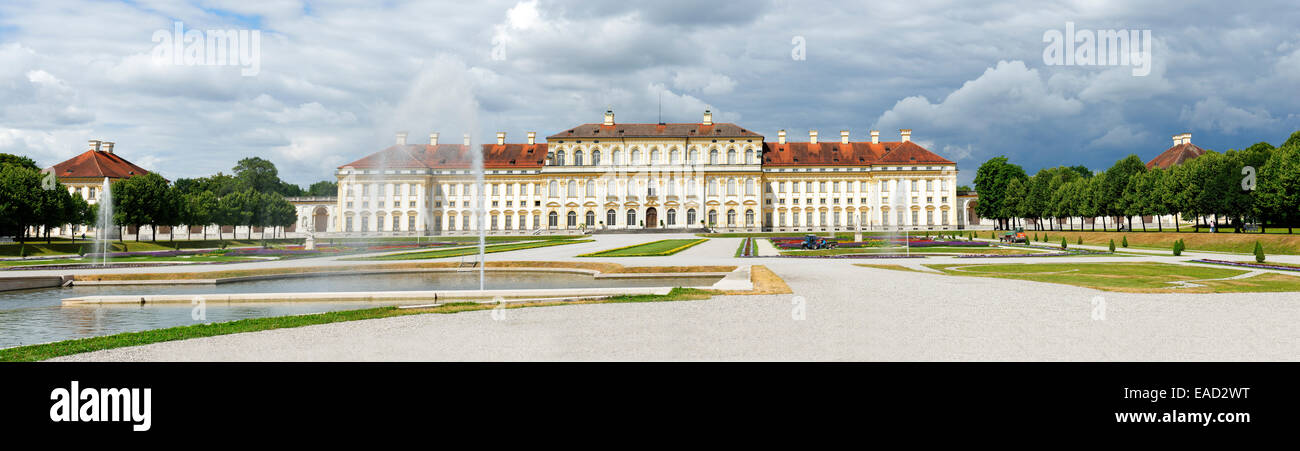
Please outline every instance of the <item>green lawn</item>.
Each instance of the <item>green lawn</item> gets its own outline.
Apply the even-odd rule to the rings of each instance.
[[[350,259],[348,260],[408,260],[431,259],[472,255],[477,255],[479,251],[477,246],[470,247],[413,252],[381,256]],[[490,253],[505,252],[509,251],[590,242],[594,240],[579,240],[566,239],[562,240],[542,240],[514,243],[489,245],[485,246],[484,253]]]
[[[930,247],[919,247],[910,249],[912,254],[983,254],[1006,255],[1018,255],[1043,253],[1051,251],[1039,251],[1024,249],[1001,248],[992,246],[932,246]],[[781,250],[782,255],[816,255],[820,256],[827,255],[864,254],[907,254],[906,250],[900,247],[883,248],[877,247],[869,247],[865,248],[841,248],[818,250]]]
[[[1109,263],[973,264],[929,264],[925,266],[956,276],[991,277],[1064,284],[1110,291],[1141,292],[1192,292],[1199,293],[1300,291],[1300,277],[1277,274],[1264,274],[1242,279],[1199,281],[1205,279],[1222,279],[1246,273],[1244,270],[1164,263],[1123,262]],[[1179,288],[1173,281],[1190,281],[1203,286]]]
[[[667,239],[646,243],[605,250],[581,255],[577,257],[629,257],[652,256],[666,256],[675,254],[695,245],[708,241],[707,239]]]
[[[169,241],[162,239],[158,241],[112,241],[110,252],[128,252],[161,251],[178,249],[197,249],[220,248],[223,242],[218,240],[181,240]],[[74,242],[66,240],[52,240],[51,244],[47,244],[43,241],[25,243],[26,256],[59,255],[76,255],[83,251],[87,253],[96,252],[93,241],[78,240]],[[255,238],[251,240],[224,240],[226,247],[262,247],[263,240]],[[20,256],[18,243],[0,244],[0,257]],[[274,245],[303,244],[303,239],[268,239],[264,242]]]
[[[145,256],[117,257],[108,259],[110,264],[144,263],[189,262],[240,262],[267,261],[267,259],[233,256],[205,255],[190,256],[149,257]],[[69,259],[30,260],[0,261],[0,267],[34,266],[41,265],[97,264],[101,260],[89,259]]]
[[[1057,245],[1063,236],[1071,246],[1076,244],[1080,237],[1086,245],[1107,246],[1113,239],[1118,250],[1124,250],[1122,243],[1126,237],[1130,248],[1152,250],[1171,251],[1174,241],[1181,239],[1185,242],[1187,251],[1207,251],[1252,254],[1256,240],[1260,242],[1266,254],[1300,254],[1300,234],[1285,234],[1286,229],[1269,229],[1269,233],[1233,233],[1231,229],[1215,233],[1203,232],[1176,232],[1169,230],[1159,232],[1154,230],[1145,232],[1139,231],[1127,232],[1077,231],[1025,231],[1032,239],[1035,233],[1041,238],[1045,234],[1053,240],[1044,244]],[[989,231],[979,232],[979,238],[989,238]],[[999,231],[995,234],[1000,235],[1005,232]]]
[[[400,309],[392,306],[301,315],[246,319],[227,322],[193,325],[127,333],[0,349],[0,362],[37,361],[68,355],[101,350],[204,337],[338,322],[432,313],[446,314],[495,308],[497,304],[468,302],[444,303],[437,307],[418,309]],[[510,304],[505,308],[523,308],[585,303],[615,303],[676,301],[708,299],[714,293],[707,290],[688,288],[675,288],[667,295],[623,295],[601,300],[566,302],[545,302]]]

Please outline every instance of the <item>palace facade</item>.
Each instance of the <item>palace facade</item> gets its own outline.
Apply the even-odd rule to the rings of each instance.
[[[626,229],[712,229],[730,231],[826,231],[864,229],[948,230],[957,228],[956,164],[911,141],[911,130],[900,130],[899,141],[881,141],[879,131],[871,131],[869,141],[852,141],[846,129],[835,139],[820,140],[816,129],[809,132],[807,141],[790,141],[783,129],[774,141],[734,123],[715,123],[707,110],[699,123],[617,123],[612,111],[606,111],[603,122],[584,124],[547,136],[541,143],[531,131],[525,143],[507,143],[505,133],[497,133],[495,144],[481,144],[484,183],[481,193],[473,170],[470,136],[458,144],[439,143],[439,133],[431,133],[428,144],[408,144],[406,133],[398,133],[395,145],[338,168],[339,194],[329,230],[350,234],[476,233],[480,219],[492,234],[558,233]]]

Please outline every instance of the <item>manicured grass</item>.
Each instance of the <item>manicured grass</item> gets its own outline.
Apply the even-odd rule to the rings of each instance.
[[[578,255],[578,257],[628,257],[651,256],[666,256],[671,255],[709,240],[707,239],[669,239],[605,250],[588,254]]]
[[[108,259],[110,264],[187,262],[241,262],[268,261],[263,259],[235,256],[197,255],[189,256],[150,257],[146,256],[116,257]],[[102,260],[88,259],[64,259],[0,261],[0,267],[50,265],[97,264]]]
[[[1041,252],[1032,250],[993,247],[950,246],[931,246],[929,247],[919,247],[910,249],[912,254],[983,254],[1006,255],[1017,255],[1043,253],[1048,251]],[[858,254],[906,254],[906,249],[899,248],[841,248],[817,250],[784,250],[780,252],[784,255],[835,255]]]
[[[1002,264],[925,264],[948,275],[1005,278],[1072,285],[1110,291],[1139,292],[1192,292],[1196,293],[1300,291],[1300,277],[1272,274],[1266,274],[1242,279],[1213,281],[1204,279],[1221,279],[1247,273],[1241,270],[1161,263],[1119,263]],[[1190,281],[1201,286],[1180,288],[1174,281]]]
[[[468,302],[445,303],[437,307],[417,309],[400,309],[395,306],[265,318],[256,318],[217,323],[184,326],[63,341],[51,343],[0,349],[0,362],[37,361],[62,356],[101,350],[212,336],[340,322],[432,313],[445,314],[496,308],[496,304]],[[709,299],[715,292],[690,288],[675,288],[667,295],[622,295],[600,300],[565,302],[556,301],[509,304],[505,308],[518,308],[576,304],[603,303],[660,302]]]
[[[347,260],[410,260],[429,259],[475,255],[480,252],[477,246],[470,247],[405,253],[374,257],[357,258]],[[515,243],[491,245],[485,246],[484,253],[493,253],[535,248],[583,243],[590,242],[595,240],[569,240],[544,240]]]
[[[219,240],[182,240],[168,241],[163,234],[158,241],[112,241],[110,252],[127,252],[160,251],[179,249],[197,249],[220,248],[223,242]],[[73,241],[65,240],[54,240],[48,245],[43,241],[26,243],[26,256],[57,255],[76,255],[80,252],[95,252],[93,241],[81,240]],[[258,239],[255,234],[255,239],[249,240],[244,239],[224,240],[226,247],[261,247],[263,240]],[[0,257],[11,257],[19,256],[19,243],[0,244]],[[268,239],[264,241],[273,245],[302,244],[304,239]]]
[[[900,265],[880,264],[856,264],[853,266],[866,267],[868,268],[883,269],[923,273],[926,272]]]
[[[1063,236],[1070,245],[1074,245],[1081,236],[1085,245],[1106,246],[1113,238],[1118,250],[1125,250],[1120,245],[1126,236],[1132,249],[1149,249],[1167,251],[1172,249],[1174,241],[1184,239],[1188,251],[1207,251],[1252,254],[1256,239],[1260,242],[1266,254],[1282,254],[1293,255],[1300,254],[1300,234],[1270,233],[1277,230],[1285,232],[1285,229],[1271,229],[1269,234],[1251,233],[1232,233],[1230,229],[1225,232],[1211,233],[1207,232],[1139,231],[1132,232],[1050,231],[1025,231],[1032,238],[1035,232],[1041,237],[1046,234],[1055,241],[1045,244],[1056,245]],[[979,237],[988,238],[988,231],[981,231]]]

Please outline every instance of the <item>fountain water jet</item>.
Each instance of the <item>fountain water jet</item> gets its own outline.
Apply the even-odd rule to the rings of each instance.
[[[97,203],[99,207],[98,211],[96,247],[102,260],[102,266],[108,266],[108,261],[109,247],[112,239],[111,232],[113,229],[113,209],[110,180],[106,177],[103,181],[101,195]]]

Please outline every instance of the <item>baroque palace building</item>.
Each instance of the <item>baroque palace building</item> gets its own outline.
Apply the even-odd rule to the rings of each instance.
[[[848,131],[841,131],[839,139],[819,140],[817,130],[810,131],[807,142],[788,141],[784,129],[772,143],[756,132],[731,123],[715,123],[707,110],[699,123],[616,123],[612,111],[606,111],[603,122],[580,125],[551,135],[541,144],[531,131],[525,143],[506,143],[505,133],[497,133],[495,144],[481,144],[485,187],[479,193],[468,134],[461,144],[438,143],[438,133],[431,133],[428,144],[407,144],[405,133],[398,133],[395,145],[338,168],[339,193],[330,231],[355,234],[474,233],[478,228],[478,202],[482,202],[484,227],[492,234],[556,233],[630,229],[711,229],[731,231],[811,231],[908,229],[913,230],[947,230],[957,228],[956,164],[929,151],[911,140],[911,130],[900,130],[900,141],[880,141],[878,131],[872,131],[870,141],[852,142]]]

